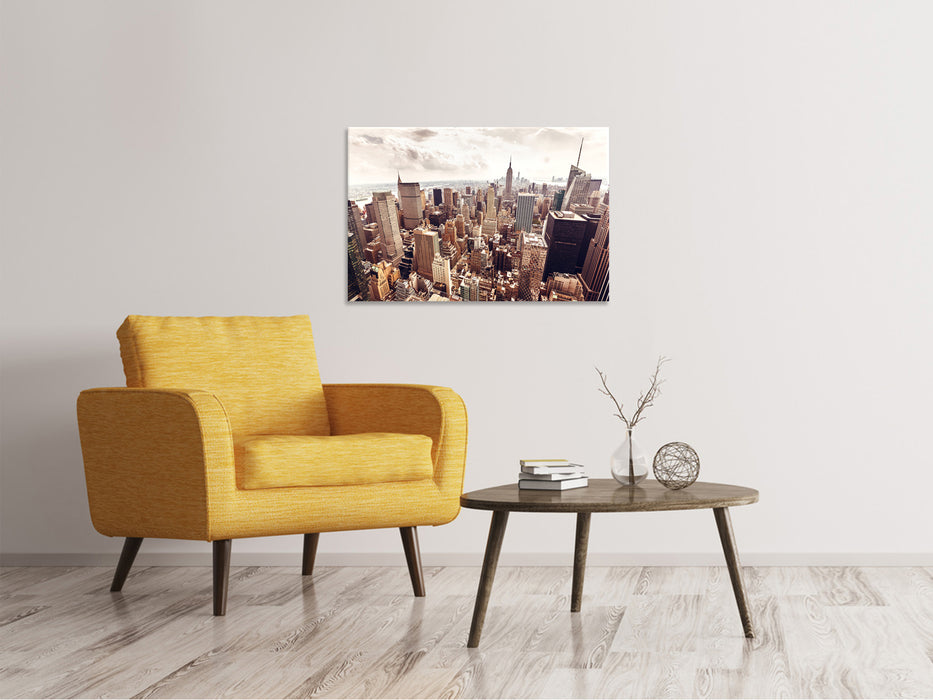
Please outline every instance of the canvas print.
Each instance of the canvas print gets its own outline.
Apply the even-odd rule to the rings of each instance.
[[[599,302],[608,300],[609,230],[608,128],[352,127],[348,129],[348,300],[376,302]]]

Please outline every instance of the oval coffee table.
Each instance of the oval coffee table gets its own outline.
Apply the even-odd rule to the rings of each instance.
[[[746,599],[728,508],[758,502],[757,490],[739,486],[699,482],[680,490],[671,490],[652,480],[643,481],[634,488],[622,486],[612,479],[590,479],[587,487],[563,491],[519,489],[516,483],[469,492],[461,496],[461,505],[465,508],[493,511],[468,643],[470,649],[478,646],[508,518],[510,512],[560,513],[577,513],[577,519],[572,584],[571,612],[579,612],[581,606],[590,517],[593,512],[634,512],[680,510],[709,508],[713,510],[745,635],[750,638],[754,636]]]

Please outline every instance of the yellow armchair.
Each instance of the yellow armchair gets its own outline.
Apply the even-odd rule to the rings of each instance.
[[[309,318],[206,317],[196,318],[129,316],[118,332],[128,388],[89,389],[78,395],[77,412],[92,523],[101,534],[126,538],[111,590],[120,591],[144,537],[203,540],[214,542],[214,615],[225,614],[231,541],[235,538],[291,534],[304,534],[303,575],[311,574],[320,532],[399,527],[416,597],[425,595],[416,527],[448,523],[459,514],[467,440],[467,417],[462,399],[450,389],[430,386],[377,384],[320,384]]]

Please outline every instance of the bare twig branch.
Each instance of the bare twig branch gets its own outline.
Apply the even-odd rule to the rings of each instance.
[[[608,388],[605,374],[597,366],[596,370],[600,377],[604,389],[598,390],[609,397],[613,402],[618,412],[614,414],[622,420],[629,430],[644,418],[644,410],[653,405],[655,400],[661,393],[661,386],[665,380],[659,378],[662,366],[670,359],[660,355],[653,374],[650,379],[650,385],[648,389],[639,395],[635,412],[630,420],[625,417],[622,407]]]
[[[600,392],[610,397],[616,407],[617,411],[615,415],[623,421],[627,427],[631,427],[629,420],[624,416],[622,404],[619,403],[609,389],[607,383],[605,374],[596,366],[596,370],[600,377],[604,388],[599,390]]]
[[[661,391],[660,387],[665,381],[659,378],[661,367],[670,360],[661,355],[658,360],[655,370],[650,379],[650,385],[647,391],[640,395],[635,413],[630,424],[633,428],[643,417],[644,409],[653,405],[656,398],[660,395]]]

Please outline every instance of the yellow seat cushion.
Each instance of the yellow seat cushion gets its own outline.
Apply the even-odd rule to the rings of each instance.
[[[321,436],[270,435],[253,437],[242,441],[238,450],[243,456],[239,471],[242,488],[247,489],[310,486],[342,486],[429,479],[433,477],[432,439],[424,435],[393,433],[362,433],[349,435]]]

